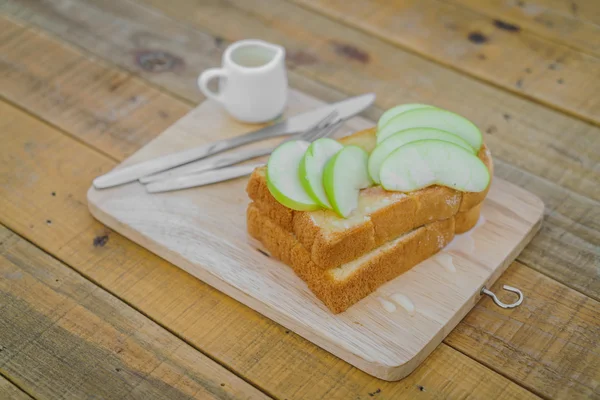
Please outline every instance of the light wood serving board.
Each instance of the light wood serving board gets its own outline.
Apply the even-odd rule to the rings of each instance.
[[[206,187],[161,194],[147,194],[141,184],[133,183],[106,190],[90,189],[88,193],[89,207],[95,217],[113,229],[214,287],[302,336],[367,373],[386,380],[399,380],[413,371],[458,323],[479,299],[482,286],[490,287],[536,233],[541,223],[544,205],[537,196],[496,177],[482,209],[482,224],[458,238],[451,246],[380,288],[342,314],[334,315],[316,298],[290,268],[258,251],[246,232],[245,212],[249,200],[245,192],[246,178],[239,179]],[[207,101],[192,111],[123,163],[127,165],[200,144],[254,130],[257,126],[240,124],[231,119],[214,103]],[[291,91],[286,114],[291,115],[319,106],[323,103],[302,93]],[[347,122],[336,136],[342,136],[374,124],[358,117]],[[413,313],[393,302],[394,294],[404,295],[414,306]]]

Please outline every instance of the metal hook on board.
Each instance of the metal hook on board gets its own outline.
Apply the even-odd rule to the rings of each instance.
[[[507,309],[515,308],[521,304],[524,300],[524,296],[522,292],[518,289],[507,285],[503,285],[503,289],[514,293],[518,294],[519,298],[517,301],[511,304],[506,304],[499,300],[497,296],[492,292],[485,287],[486,286],[482,287],[480,294],[482,295],[484,294],[489,296],[493,298],[494,303],[500,307]]]

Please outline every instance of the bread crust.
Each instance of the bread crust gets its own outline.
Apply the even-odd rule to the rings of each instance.
[[[474,227],[477,223],[480,217],[480,214],[483,203],[478,204],[478,205],[467,211],[457,213],[455,217],[455,234],[461,234],[468,231]]]
[[[413,229],[435,221],[448,219],[460,212],[466,212],[479,205],[485,198],[489,189],[476,193],[465,193],[441,186],[433,186],[409,193],[388,192],[378,186],[362,190],[359,199],[359,207],[347,220],[338,216],[331,210],[308,211],[293,211],[279,203],[268,190],[266,178],[266,169],[262,167],[255,170],[250,177],[247,187],[247,193],[260,212],[295,237],[308,251],[316,269],[325,270],[330,269],[351,261]],[[371,128],[356,133],[340,140],[345,145],[351,144],[358,145],[370,152],[376,144],[375,129]],[[477,155],[493,174],[493,162],[485,143]]]
[[[247,186],[247,192],[252,201],[247,210],[247,226],[249,234],[260,242],[272,256],[291,266],[297,275],[306,282],[311,291],[335,314],[342,312],[374,291],[383,284],[393,279],[436,253],[450,242],[456,233],[463,233],[474,227],[479,219],[482,205],[490,186],[480,193],[464,193],[442,186],[433,186],[410,193],[387,192],[379,186],[361,190],[358,209],[346,219],[338,217],[333,211],[323,210],[308,212],[294,211],[280,204],[271,194],[267,186],[266,168],[258,168],[252,173]],[[341,143],[359,145],[370,153],[376,144],[375,128],[358,132],[341,140]],[[488,148],[484,144],[478,155],[493,175],[493,163]]]
[[[256,204],[251,203],[247,211],[248,231],[252,237],[260,241],[270,254],[293,268],[296,274],[305,281],[312,292],[335,314],[342,312],[377,289],[381,285],[395,278],[436,253],[450,242],[454,236],[455,224],[454,217],[430,223],[409,232],[383,245],[352,262],[329,270],[323,270],[312,261],[309,251],[303,246],[291,232],[287,231],[268,217],[261,213]]]

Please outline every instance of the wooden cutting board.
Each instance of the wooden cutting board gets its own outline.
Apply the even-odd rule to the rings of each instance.
[[[482,286],[490,287],[540,228],[544,205],[538,197],[497,177],[483,206],[479,225],[469,233],[458,236],[448,248],[380,288],[342,314],[332,315],[290,268],[258,251],[246,232],[245,213],[248,201],[245,191],[246,177],[235,180],[205,187],[160,194],[147,194],[141,184],[135,183],[104,190],[89,189],[88,196],[90,210],[95,217],[113,229],[214,287],[302,336],[367,373],[386,380],[399,380],[415,369],[457,324],[480,298]],[[256,125],[244,125],[231,120],[217,104],[207,100],[122,164],[127,165],[193,146],[256,129]],[[322,102],[301,93],[291,91],[287,113],[291,115],[319,106]],[[370,121],[354,117],[335,136],[342,136],[373,125]]]

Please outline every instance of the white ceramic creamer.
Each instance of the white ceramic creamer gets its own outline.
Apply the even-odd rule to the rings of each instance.
[[[221,103],[230,115],[243,122],[257,123],[271,120],[281,115],[286,105],[288,85],[285,64],[285,51],[283,47],[259,40],[243,40],[231,44],[223,54],[222,67],[209,69],[203,72],[198,79],[198,85],[201,91],[209,98]],[[219,78],[219,92],[214,92],[208,88],[208,82],[214,78]]]

